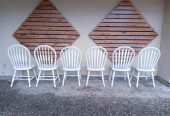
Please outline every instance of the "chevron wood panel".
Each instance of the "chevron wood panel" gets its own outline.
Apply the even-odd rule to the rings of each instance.
[[[59,52],[63,47],[68,46],[74,42],[79,36],[79,34],[67,20],[52,3],[48,0],[42,0],[39,4],[26,20],[23,23],[14,34],[14,37],[22,44],[29,48],[29,49],[33,54],[34,48],[40,45],[49,45],[55,48],[57,52],[58,56],[60,52]]]
[[[130,46],[135,49],[135,50],[137,53],[143,48],[149,44],[153,39],[155,39],[158,34],[155,31],[147,22],[137,9],[134,7],[130,0],[122,0],[106,17],[102,20],[100,24],[98,24],[96,28],[89,34],[90,38],[92,38],[97,45],[101,46],[106,48],[109,53],[109,56],[111,56],[114,49],[117,47],[127,45],[125,46]]]

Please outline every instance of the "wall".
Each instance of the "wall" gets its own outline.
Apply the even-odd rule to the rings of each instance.
[[[109,12],[120,0],[51,0],[54,4],[61,12],[72,24],[80,34],[81,35],[78,40],[73,44],[78,47],[82,50],[83,53],[90,47],[95,45],[92,40],[88,37],[88,35],[95,27]],[[13,71],[7,55],[7,50],[9,46],[17,42],[15,38],[14,39],[12,35],[15,31],[28,16],[35,7],[39,2],[39,0],[0,0],[0,41],[1,39],[0,46],[0,75],[12,75]],[[159,48],[162,28],[162,23],[164,11],[164,0],[134,0],[132,1],[137,8],[145,18],[151,25],[156,31],[159,35],[150,45],[155,46]],[[85,59],[82,60],[82,67],[83,69],[81,73],[86,74],[85,67]],[[107,61],[107,66],[108,68],[111,62]],[[106,73],[104,74],[108,74],[109,70],[107,67]],[[84,59],[84,55],[86,54],[83,54]]]
[[[170,77],[170,53],[169,49],[170,43],[170,1],[168,0],[166,0],[165,9],[165,14],[163,28],[162,34],[161,45],[161,49],[162,53],[161,58],[159,64],[159,68],[158,75],[164,79],[164,80],[169,81]]]

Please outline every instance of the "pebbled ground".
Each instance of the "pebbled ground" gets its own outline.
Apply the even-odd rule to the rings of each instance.
[[[32,81],[32,87],[29,89],[27,81],[17,81],[14,83],[14,87],[10,88],[10,81],[0,80],[0,116],[149,116],[170,116],[170,88],[162,84],[158,81],[156,81],[156,88],[152,88],[152,80],[147,80],[141,79],[139,83],[139,88],[136,88],[135,85],[136,80],[132,80],[132,86],[133,87],[129,88],[127,82],[123,78],[115,80],[113,88],[110,87],[111,82],[106,79],[106,87],[104,88],[101,80],[89,80],[89,86],[85,88],[85,78],[83,79],[81,87],[78,87],[77,78],[69,78],[67,79],[64,87],[61,87],[61,82],[57,82],[57,87],[54,89],[52,81],[41,81],[37,89],[35,86],[35,80]]]

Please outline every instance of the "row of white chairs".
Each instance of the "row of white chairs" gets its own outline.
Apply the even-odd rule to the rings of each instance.
[[[29,87],[31,87],[31,81],[35,76],[37,81],[36,86],[37,87],[40,80],[53,80],[54,84],[54,87],[56,87],[56,80],[60,80],[57,62],[57,54],[55,50],[51,47],[46,45],[41,45],[35,48],[34,53],[34,57],[38,66],[38,70],[39,70],[38,76],[36,76],[35,65],[31,63],[31,55],[29,49],[22,45],[12,45],[8,50],[8,55],[12,64],[14,69],[14,73],[11,84],[11,88],[13,86],[14,80],[28,80]],[[137,61],[134,66],[133,64],[134,69],[131,77],[130,79],[130,74],[133,60],[134,60],[135,55],[135,51],[130,47],[126,46],[122,46],[122,47],[117,48],[113,51],[112,58],[112,71],[109,78],[112,82],[111,81],[111,86],[113,86],[114,80],[117,71],[118,72],[124,72],[125,76],[125,80],[127,78],[129,86],[131,87],[131,80],[136,71],[137,73],[137,80],[136,87],[138,87],[139,77],[151,77],[153,82],[153,86],[155,87],[154,74],[155,68],[158,61],[160,57],[160,50],[154,47],[147,47],[141,50],[138,55],[137,57]],[[82,54],[79,48],[71,46],[62,49],[60,53],[60,56],[64,72],[62,86],[64,86],[65,81],[67,77],[68,76],[77,76],[78,78],[78,84],[80,87],[81,73],[80,75]],[[108,54],[105,48],[99,46],[95,46],[90,48],[89,48],[86,53],[86,60],[88,73],[87,76],[86,86],[88,86],[89,78],[91,76],[100,76],[98,75],[91,75],[91,72],[101,72],[101,74],[100,74],[102,78],[103,86],[105,86],[105,82],[104,75],[105,66],[108,55]],[[52,76],[46,75],[47,70],[48,71],[52,71]],[[24,69],[27,73],[26,77],[21,73],[18,72],[22,72]],[[74,75],[68,75],[68,71],[69,72],[75,72],[78,74]],[[30,70],[33,70],[34,74],[35,75],[30,75]],[[143,73],[146,75],[141,75]]]

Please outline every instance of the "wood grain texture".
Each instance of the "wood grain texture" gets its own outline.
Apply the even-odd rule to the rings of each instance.
[[[60,52],[59,51],[64,47],[71,45],[79,36],[79,34],[69,22],[64,17],[59,11],[50,1],[51,0],[42,0],[32,13],[29,16],[22,24],[14,34],[14,37],[22,44],[29,48],[32,54],[35,48],[36,47],[40,45],[47,45],[51,46],[56,49],[58,56]]]
[[[155,39],[158,34],[155,31],[148,23],[143,17],[140,13],[133,5],[130,0],[123,0],[103,19],[89,35],[94,41],[97,45],[101,46],[107,49],[109,56],[111,56],[114,49],[121,46],[131,46],[135,51],[137,53],[143,48],[147,46],[153,39]]]

